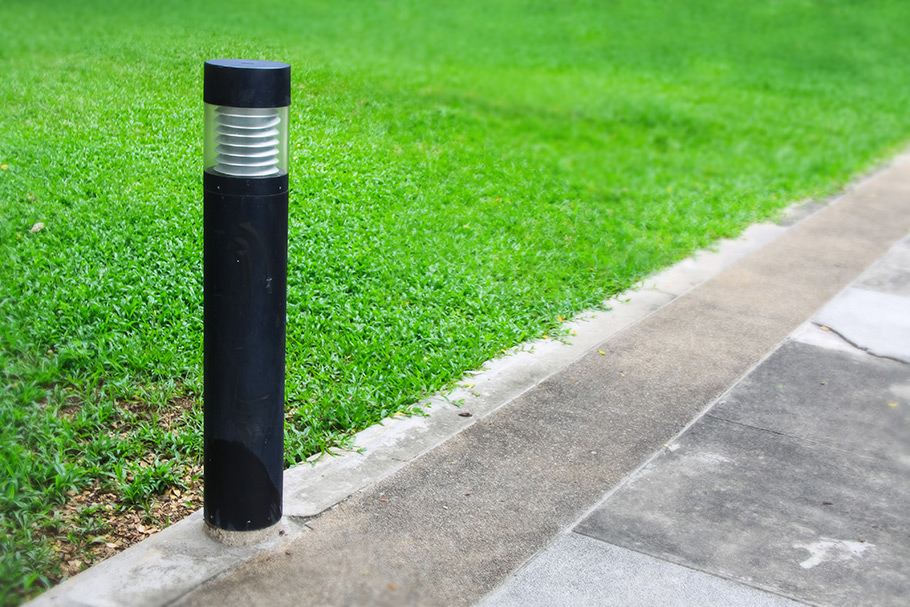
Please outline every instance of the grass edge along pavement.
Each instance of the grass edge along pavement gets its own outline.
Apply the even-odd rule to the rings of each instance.
[[[513,343],[557,329],[563,319],[688,252],[770,213],[785,200],[829,192],[899,143],[908,126],[895,110],[908,93],[886,85],[906,72],[899,38],[889,41],[888,1],[857,9],[838,5],[822,16],[794,3],[774,3],[784,14],[767,16],[768,6],[734,7],[748,28],[718,9],[693,1],[672,9],[643,2],[596,30],[598,12],[571,16],[524,10],[481,15],[485,26],[446,32],[480,19],[470,8],[448,8],[447,19],[414,13],[291,15],[280,26],[224,2],[223,13],[244,25],[188,37],[180,10],[127,13],[136,7],[75,8],[11,2],[2,5],[0,104],[9,110],[0,130],[0,245],[6,260],[1,272],[4,459],[11,481],[3,486],[3,514],[22,540],[4,545],[3,579],[46,575],[47,535],[99,548],[111,543],[103,514],[88,497],[77,522],[49,513],[78,505],[78,496],[116,494],[128,511],[155,510],[155,491],[192,488],[200,434],[198,414],[186,415],[176,427],[168,423],[174,404],[195,412],[199,385],[199,251],[197,71],[205,57],[267,52],[297,65],[294,113],[295,257],[300,273],[290,292],[292,318],[305,319],[291,344],[290,410],[288,451],[294,461],[416,401]],[[347,33],[353,25],[363,33],[353,45]]]

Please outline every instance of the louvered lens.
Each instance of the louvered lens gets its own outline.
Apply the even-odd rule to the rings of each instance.
[[[220,106],[215,109],[216,123],[216,153],[214,170],[225,175],[241,177],[264,177],[278,174],[280,134],[278,127],[281,121],[277,108],[236,108]]]
[[[244,108],[206,104],[206,124],[205,169],[220,175],[243,178],[272,177],[286,172],[287,130],[288,109],[284,107],[272,108]]]

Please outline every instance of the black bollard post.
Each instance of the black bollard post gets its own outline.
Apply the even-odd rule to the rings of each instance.
[[[282,515],[288,204],[287,143],[290,96],[290,66],[284,63],[240,60],[210,60],[204,66],[205,135],[204,194],[204,512],[205,522],[216,530],[245,532],[265,529],[279,522]]]

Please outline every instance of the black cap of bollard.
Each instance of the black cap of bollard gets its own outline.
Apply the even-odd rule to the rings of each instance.
[[[204,103],[221,106],[257,108],[286,107],[290,105],[291,94],[290,77],[290,65],[285,63],[259,60],[225,59],[207,60],[204,65]]]

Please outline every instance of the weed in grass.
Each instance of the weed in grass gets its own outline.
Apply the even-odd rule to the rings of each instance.
[[[904,33],[910,6],[904,1],[840,2],[702,0],[435,2],[223,1],[161,4],[8,0],[0,6],[0,274],[0,543],[0,604],[13,604],[96,557],[96,544],[94,522],[59,518],[81,495],[110,495],[106,518],[145,528],[161,500],[154,492],[196,486],[201,436],[201,66],[206,59],[232,56],[283,60],[293,64],[292,180],[288,299],[287,464],[347,441],[352,433],[449,385],[469,369],[531,337],[554,334],[560,323],[654,271],[776,212],[789,201],[827,195],[903,146],[910,132],[910,42]],[[66,534],[53,520],[88,533],[63,560],[53,548]]]

